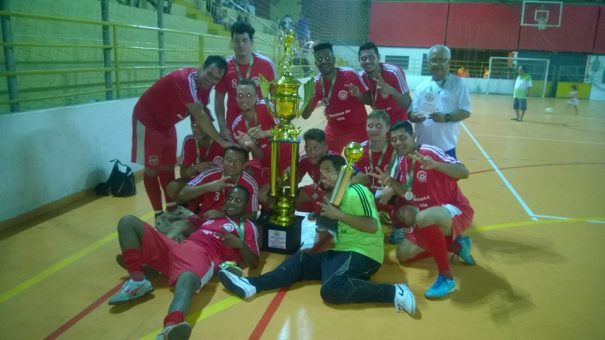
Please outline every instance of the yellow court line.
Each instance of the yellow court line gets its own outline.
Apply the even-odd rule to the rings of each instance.
[[[28,279],[22,283],[0,295],[0,304],[5,302],[15,296],[30,288],[40,282],[66,267],[67,266],[77,261],[95,251],[113,240],[117,237],[117,232],[112,232],[112,233],[95,242],[74,254],[63,260],[50,266],[50,267]],[[143,221],[153,216],[153,211],[140,217]]]
[[[97,241],[76,253],[61,261],[53,265],[22,283],[0,295],[0,304],[5,302],[59,271],[69,265],[84,257],[110,242],[117,237],[117,232],[112,232],[111,234]],[[599,217],[595,218],[572,218],[568,220],[551,220],[523,221],[475,227],[467,231],[467,233],[472,233],[525,226],[547,224],[556,224],[576,222],[585,222],[590,223],[595,220],[605,220],[605,217]],[[152,210],[139,218],[146,220],[153,216]]]
[[[187,316],[187,320],[192,326],[206,319],[231,307],[244,301],[242,299],[232,296],[213,304],[207,306],[198,311],[192,313]],[[163,328],[159,328],[146,335],[141,338],[143,340],[148,340],[155,339],[157,335]]]
[[[561,220],[545,219],[534,221],[522,221],[506,223],[481,226],[473,227],[464,233],[474,233],[495,230],[511,228],[527,226],[549,224],[561,224],[566,223],[579,222],[594,223],[594,221],[598,221],[605,220],[605,217],[598,217],[594,218],[570,218],[565,220]]]

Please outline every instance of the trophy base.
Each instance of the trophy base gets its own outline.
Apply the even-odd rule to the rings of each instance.
[[[263,224],[262,239],[262,243],[261,250],[266,251],[284,254],[292,254],[299,250],[301,246],[301,232],[303,217],[299,216],[295,216],[294,221],[287,226],[286,227],[272,223],[268,217]]]

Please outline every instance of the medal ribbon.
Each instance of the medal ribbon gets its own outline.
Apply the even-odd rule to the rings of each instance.
[[[406,163],[406,192],[411,192],[413,181],[414,173],[415,161],[417,160],[413,159],[412,158],[412,163],[408,173],[407,164],[407,160]]]
[[[338,72],[337,68],[336,71],[333,78],[332,78],[329,90],[329,91],[326,98],[325,93],[326,95],[325,83],[323,77],[321,77],[321,81],[322,93],[324,96],[324,103],[326,110],[328,105],[328,104],[333,92],[334,87]]]
[[[372,146],[371,142],[368,142],[369,146],[369,156],[370,170],[372,173],[375,168],[380,168],[380,164],[382,163],[386,150],[387,150],[388,142],[386,143],[385,144],[381,152],[380,156],[376,165],[376,167],[374,167]]]
[[[233,221],[230,217],[226,216],[226,217],[232,225],[236,228],[238,235],[243,242],[244,238],[244,220],[241,218],[239,218],[240,223],[239,225]]]
[[[244,78],[242,78],[242,74],[237,61],[235,60],[234,59],[234,64],[239,81],[243,80],[244,79],[249,79],[252,69],[254,62],[254,55],[252,55],[250,63],[248,64],[248,68],[246,72],[246,77]]]

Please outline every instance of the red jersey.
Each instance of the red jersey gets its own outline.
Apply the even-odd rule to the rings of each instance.
[[[199,145],[193,134],[185,137],[182,148],[180,167],[189,167],[201,162],[211,162],[217,166],[221,166],[223,162],[224,148],[217,143],[211,140],[210,145],[206,147]]]
[[[222,217],[221,218],[205,220],[198,228],[185,242],[193,242],[200,245],[207,250],[207,254],[216,265],[226,261],[234,261],[239,263],[243,260],[239,250],[226,246],[221,239],[221,236],[227,232],[241,238],[255,254],[259,254],[259,248],[257,243],[258,235],[257,229],[254,223],[247,219]],[[243,223],[243,236],[238,232]]]
[[[369,141],[365,141],[360,144],[364,147],[364,152],[362,157],[359,161],[355,163],[355,167],[359,169],[362,172],[366,174],[375,173],[374,169],[379,168],[385,172],[389,171],[391,164],[394,160],[394,156],[392,144],[387,141],[385,149],[381,151],[371,152],[370,143]],[[370,189],[374,192],[380,185],[376,179],[370,176]]]
[[[461,209],[464,207],[471,207],[468,199],[464,196],[459,188],[456,180],[434,169],[428,170],[421,168],[421,163],[417,161],[415,163],[410,157],[405,157],[401,159],[400,167],[401,174],[399,180],[402,183],[406,183],[406,174],[412,167],[412,163],[414,163],[412,189],[414,196],[412,203],[420,210],[435,206],[439,206],[445,204],[451,204]],[[419,148],[418,152],[423,156],[428,156],[438,162],[455,164],[459,162],[454,158],[448,155],[441,149],[435,146],[422,144]]]
[[[234,120],[240,112],[236,99],[236,89],[241,79],[248,78],[254,81],[257,86],[257,97],[262,100],[262,96],[259,85],[259,75],[263,75],[263,77],[269,81],[275,80],[277,76],[276,68],[272,61],[267,57],[257,53],[253,53],[252,67],[247,78],[249,65],[239,65],[240,76],[236,68],[234,55],[227,58],[228,66],[225,76],[216,86],[216,92],[222,93],[228,95],[226,113],[226,118],[227,128],[231,127]]]
[[[279,123],[279,122],[270,112],[266,106],[264,101],[260,100],[256,106],[256,121],[251,124],[247,121],[241,113],[234,120],[231,127],[231,131],[235,132],[237,131],[247,133],[250,128],[258,126],[264,131],[269,130]],[[271,152],[271,141],[267,138],[263,138],[256,141],[263,152],[264,156],[260,163],[263,168],[270,168]],[[290,166],[290,162],[291,158],[290,153],[291,148],[289,143],[280,145],[279,164],[280,168],[284,169]]]
[[[197,69],[193,68],[182,68],[168,74],[161,78],[148,89],[145,92],[138,100],[134,108],[134,117],[141,122],[147,127],[159,131],[163,131],[172,128],[178,122],[188,116],[187,104],[197,103],[207,106],[209,101],[209,95],[212,88],[206,89],[198,88],[196,84],[198,77]]]
[[[373,108],[385,110],[390,115],[391,125],[396,121],[408,119],[408,112],[407,108],[402,108],[390,94],[386,99],[381,94],[377,94],[377,83],[375,79],[370,79],[365,71],[362,71],[361,75],[363,80],[368,86],[373,99]],[[384,63],[380,63],[381,75],[385,82],[393,87],[398,91],[403,94],[409,93],[409,90],[405,74],[398,66]]]
[[[299,172],[298,176],[301,180],[306,174],[310,174],[309,175],[315,184],[319,184],[319,182],[321,175],[319,164],[313,165],[306,155],[300,157],[298,164],[298,172]],[[336,155],[340,154],[329,150],[328,150],[327,154]]]
[[[362,93],[368,92],[368,88],[362,79],[353,69],[346,67],[339,67],[336,72],[336,76],[332,90],[330,90],[333,82],[324,80],[321,75],[315,76],[315,95],[311,103],[316,103],[321,100],[324,105],[324,110],[327,120],[327,126],[333,129],[346,130],[354,130],[361,129],[365,135],[365,129],[367,113],[365,105],[358,100],[358,98],[351,96],[346,85],[351,84],[357,86]]]
[[[194,206],[190,206],[190,210],[194,211],[198,210],[197,214],[201,216],[208,210],[222,210],[226,199],[228,195],[228,188],[224,188],[223,190],[215,192],[207,192],[191,201]],[[243,171],[237,183],[233,183],[229,180],[226,182],[236,185],[240,185],[247,189],[250,195],[248,202],[248,211],[257,212],[259,207],[258,196],[259,191],[257,181],[248,173]],[[219,165],[219,167],[208,169],[202,172],[193,179],[189,181],[187,185],[194,186],[202,185],[223,178],[223,167]]]

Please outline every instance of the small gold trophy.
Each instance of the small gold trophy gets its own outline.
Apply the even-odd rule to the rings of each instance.
[[[295,200],[297,193],[297,171],[299,151],[299,143],[298,139],[301,129],[294,126],[291,121],[304,111],[314,93],[314,87],[313,78],[303,85],[304,93],[303,106],[301,107],[301,98],[298,93],[302,83],[292,76],[291,69],[294,56],[293,45],[295,41],[294,34],[290,32],[283,38],[284,48],[284,54],[279,63],[279,69],[282,76],[275,82],[271,83],[261,76],[259,78],[261,93],[270,112],[279,119],[279,124],[272,129],[271,155],[270,194],[274,201],[273,210],[263,229],[263,249],[283,253],[293,253],[300,247],[300,228],[302,218],[295,218]],[[291,144],[291,159],[290,170],[278,168],[280,144]]]
[[[354,172],[353,165],[361,159],[363,155],[363,148],[358,142],[351,142],[344,148],[344,154],[348,164],[343,167],[340,170],[330,197],[329,203],[336,207],[340,206],[341,202],[350,183],[351,178]],[[318,234],[315,243],[310,252],[317,252],[331,248],[333,245],[333,240],[336,239],[338,228],[338,220],[332,219],[322,216],[317,219],[316,226],[316,230]]]

